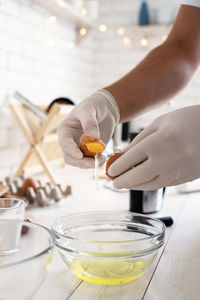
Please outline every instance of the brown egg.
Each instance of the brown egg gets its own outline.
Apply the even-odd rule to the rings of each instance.
[[[81,136],[80,141],[80,148],[84,155],[88,157],[94,157],[98,154],[99,154],[105,150],[106,145],[99,139],[97,140],[93,137],[85,133]]]
[[[112,155],[111,155],[106,164],[106,175],[112,180],[113,180],[118,176],[111,176],[108,174],[108,170],[112,163],[116,160],[121,156],[124,154],[122,153],[116,153]]]
[[[36,193],[37,189],[41,186],[39,184],[35,179],[31,178],[28,178],[24,180],[22,188],[23,193],[26,194],[28,188],[31,187],[33,188]]]

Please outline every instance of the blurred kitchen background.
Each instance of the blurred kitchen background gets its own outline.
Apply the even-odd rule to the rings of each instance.
[[[36,105],[47,105],[57,97],[68,97],[77,104],[83,99],[98,89],[113,82],[133,68],[150,50],[164,41],[175,19],[179,5],[178,0],[146,0],[149,16],[149,25],[141,26],[138,22],[148,22],[145,18],[145,11],[146,7],[143,2],[143,11],[141,11],[142,1],[138,0],[25,0],[0,0],[0,177],[14,174],[28,148],[28,144],[7,106],[9,100],[14,90],[18,90]],[[197,72],[190,84],[184,91],[163,106],[133,120],[130,125],[130,131],[136,131],[146,126],[155,118],[161,114],[188,105],[200,104],[199,90],[200,74]],[[139,17],[143,14],[143,19]]]

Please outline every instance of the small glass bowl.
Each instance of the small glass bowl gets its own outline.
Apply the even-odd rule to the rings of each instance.
[[[20,238],[18,251],[12,253],[8,255],[0,255],[0,299],[11,300],[15,300],[20,298],[20,300],[30,300],[42,283],[50,267],[54,242],[50,230],[38,224],[19,221],[14,220],[10,220],[17,229],[20,227]],[[0,220],[0,226],[1,225],[5,220]]]
[[[129,212],[87,212],[67,215],[56,220],[52,225],[52,231],[55,240],[55,244],[65,263],[73,273],[83,280],[94,283],[108,285],[115,285],[129,282],[141,276],[149,267],[155,258],[159,249],[164,244],[165,232],[165,225],[159,220],[142,215]]]

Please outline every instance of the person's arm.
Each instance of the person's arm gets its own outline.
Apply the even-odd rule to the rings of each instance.
[[[63,151],[65,162],[75,166],[85,168],[94,167],[94,159],[85,157],[79,148],[79,141],[82,134],[87,133],[96,139],[100,139],[107,144],[111,137],[118,122],[128,120],[161,103],[170,98],[183,88],[191,78],[198,66],[200,61],[200,8],[183,5],[181,8],[174,26],[166,42],[152,51],[135,69],[120,80],[110,86],[95,93],[77,105],[67,118],[63,121],[58,130],[59,142]],[[125,157],[125,153],[119,160],[119,162],[113,163],[112,168],[113,176],[121,175],[126,170],[126,162],[125,164],[125,170],[123,166]],[[141,139],[141,134],[134,140],[138,141]],[[149,132],[148,128],[142,136]],[[122,167],[117,166],[121,161]],[[129,167],[133,167],[131,160]],[[101,165],[104,160],[102,155]]]
[[[190,6],[182,5],[172,30],[167,40],[160,46],[151,51],[140,64],[124,77],[115,83],[105,88],[110,92],[117,102],[120,112],[120,121],[123,122],[128,120],[142,113],[171,98],[183,88],[189,81],[196,70],[200,62],[200,8]]]

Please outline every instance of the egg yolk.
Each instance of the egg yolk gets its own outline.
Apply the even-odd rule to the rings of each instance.
[[[87,146],[88,150],[94,153],[98,154],[100,153],[105,149],[104,146],[97,142],[89,142],[84,144]]]

